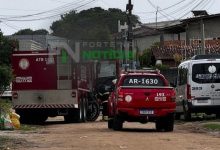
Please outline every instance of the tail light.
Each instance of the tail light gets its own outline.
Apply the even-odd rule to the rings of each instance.
[[[119,101],[123,101],[124,97],[124,93],[123,92],[119,90],[118,93],[118,94],[117,98],[118,96],[117,100]]]
[[[18,93],[17,92],[13,92],[12,96],[14,100],[15,99],[18,99]]]
[[[189,84],[188,83],[186,89],[187,99],[190,100],[192,99],[191,94],[191,89],[189,88],[191,88]]]
[[[172,92],[171,99],[171,101],[174,102],[176,101],[176,93],[174,89]]]
[[[176,97],[175,96],[171,96],[171,101],[174,102],[176,101]]]

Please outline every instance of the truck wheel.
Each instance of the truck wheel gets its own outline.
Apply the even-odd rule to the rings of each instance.
[[[174,127],[174,114],[169,114],[169,115],[165,117],[161,117],[156,120],[156,130],[159,131],[167,131],[165,132],[173,131]]]
[[[184,120],[186,121],[190,121],[191,119],[191,113],[186,102],[184,102],[183,105],[183,110]]]
[[[121,130],[123,127],[123,121],[119,116],[115,116],[113,120],[113,124],[112,128],[117,131]]]
[[[113,121],[115,120],[111,119],[108,119],[108,128],[111,129],[113,128]]]
[[[158,118],[155,123],[156,127],[157,132],[158,131],[162,131],[164,128],[164,124],[163,120],[165,119],[162,118]]]
[[[86,117],[87,113],[87,108],[86,103],[86,99],[83,98],[81,102],[81,111],[82,117],[81,118],[81,122],[85,122],[87,119],[87,115]]]
[[[94,121],[98,118],[100,111],[99,110],[99,106],[97,102],[91,102],[90,104],[89,102],[87,113],[87,121]]]
[[[80,123],[82,119],[82,113],[81,115],[82,112],[80,107],[77,109],[73,109],[69,110],[68,114],[64,116],[64,119],[66,123]]]
[[[164,125],[164,130],[168,132],[173,131],[174,127],[174,116],[175,115],[172,114],[168,115],[166,118],[165,116]]]

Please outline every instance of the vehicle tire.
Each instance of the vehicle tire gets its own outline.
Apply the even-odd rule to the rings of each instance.
[[[86,122],[87,118],[87,103],[85,98],[83,98],[81,102],[81,106],[82,116],[81,122]]]
[[[82,99],[79,104],[79,107],[78,108],[69,110],[68,114],[64,116],[64,119],[66,123],[81,123],[83,119],[83,112],[84,114],[83,106],[84,108],[82,101]]]
[[[191,121],[191,117],[192,117],[191,113],[186,102],[184,102],[183,105],[183,110],[184,120],[187,121]]]
[[[173,131],[174,127],[174,114],[169,114],[168,116],[164,118],[164,129],[166,132],[170,132]]]
[[[108,119],[108,128],[111,129],[113,128],[113,121],[115,121],[111,118],[112,119]]]
[[[73,123],[77,122],[78,118],[77,119],[78,115],[78,110],[69,110],[67,115],[64,115],[64,121],[67,123]]]
[[[163,131],[164,127],[164,125],[163,118],[158,118],[155,123],[156,129],[156,130],[160,132],[161,131]]]
[[[113,120],[113,124],[112,128],[117,131],[121,130],[123,127],[123,121],[119,116],[115,116]]]
[[[89,102],[87,113],[87,121],[94,121],[98,118],[100,113],[99,106],[97,102],[91,102],[90,104]]]

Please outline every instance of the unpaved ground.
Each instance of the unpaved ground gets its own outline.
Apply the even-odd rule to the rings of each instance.
[[[203,122],[199,121],[189,122],[188,123],[182,122],[178,122],[176,123],[174,132],[156,132],[155,128],[153,123],[144,124],[134,123],[124,123],[124,130],[119,132],[107,129],[107,122],[100,121],[76,124],[66,124],[62,121],[62,118],[55,118],[55,120],[47,122],[47,124],[43,126],[37,127],[37,130],[25,131],[0,131],[0,137],[3,136],[8,138],[12,138],[11,143],[7,145],[4,149],[33,150],[118,150],[122,149],[129,150],[220,150],[220,132],[211,132],[204,130],[200,128]]]

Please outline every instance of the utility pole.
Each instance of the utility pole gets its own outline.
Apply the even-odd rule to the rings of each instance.
[[[157,7],[156,14],[156,28],[157,30],[157,26],[158,14],[159,7]]]
[[[129,43],[129,53],[132,53],[133,55],[132,50],[133,49],[132,46],[133,32],[132,31],[132,24],[131,20],[132,14],[133,4],[132,6],[131,0],[128,0],[128,4],[126,6],[126,12],[128,12],[127,16],[128,22],[128,35],[127,40]],[[130,69],[131,68],[132,68],[133,63],[131,59],[129,62]]]
[[[200,23],[201,37],[201,49],[200,54],[203,54],[204,56],[205,52],[205,37],[204,24],[203,20],[202,18]]]

